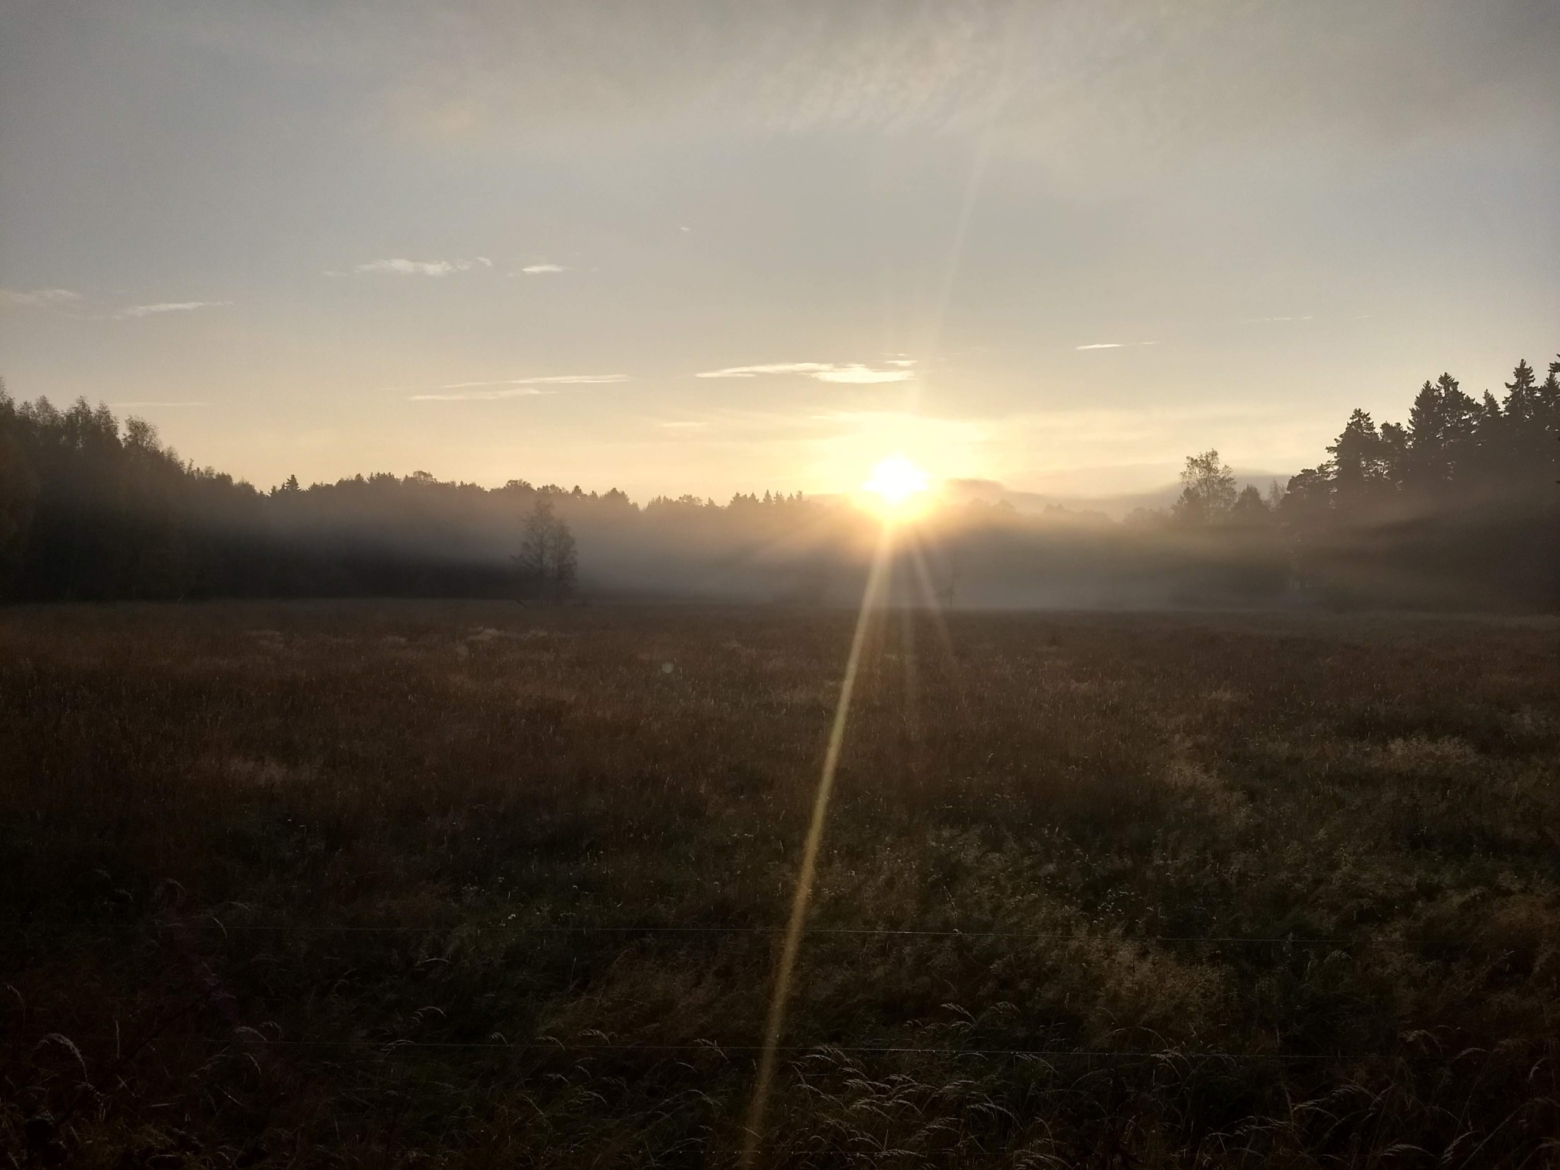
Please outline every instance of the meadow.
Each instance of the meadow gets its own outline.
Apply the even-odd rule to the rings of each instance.
[[[0,1145],[8,1166],[725,1166],[738,1160],[772,977],[855,614],[825,609],[518,605],[494,602],[233,603],[16,608],[0,611]],[[888,612],[867,641],[761,1149],[762,1165],[811,1167],[1542,1166],[1560,1164],[1560,630],[1557,621],[1393,615]]]

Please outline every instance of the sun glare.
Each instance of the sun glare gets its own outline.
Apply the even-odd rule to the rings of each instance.
[[[927,492],[929,482],[927,473],[903,455],[897,454],[883,459],[875,465],[870,476],[861,487],[877,510],[890,515],[901,515],[918,507]]]

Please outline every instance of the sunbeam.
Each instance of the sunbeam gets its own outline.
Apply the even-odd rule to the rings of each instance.
[[[895,528],[887,519],[881,527],[858,614],[813,807],[766,1023],[764,1043],[745,1136],[742,1166],[751,1166],[758,1152],[779,1040],[782,1034],[792,978],[808,910],[818,854],[843,741],[852,697],[871,620],[885,600]]]
[[[939,635],[962,707],[963,699],[963,686],[944,609],[943,592],[934,583],[922,549],[922,543],[918,540],[908,548],[910,559],[928,602],[928,608]],[[952,585],[950,576],[950,584],[946,592],[948,606],[952,605]],[[955,568],[950,562],[950,575]]]

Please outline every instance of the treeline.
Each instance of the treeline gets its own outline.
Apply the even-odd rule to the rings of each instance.
[[[800,495],[737,496],[726,508],[692,497],[654,499],[642,509],[617,489],[601,494],[514,479],[499,489],[440,481],[425,472],[360,476],[304,487],[293,477],[269,491],[186,461],[160,442],[154,428],[136,417],[121,423],[106,406],[91,407],[83,398],[63,411],[45,400],[17,403],[0,382],[0,598],[12,601],[334,596],[513,596],[536,574],[533,523],[539,501],[546,501],[560,525],[546,540],[580,539],[586,585],[639,593],[721,592],[730,567],[767,546],[787,547],[786,536],[826,511]],[[543,592],[558,592],[556,579]]]
[[[1266,497],[1250,484],[1241,492],[1213,451],[1188,459],[1181,497],[1161,522],[1193,527],[1223,526],[1232,540],[1267,529],[1279,532],[1291,569],[1283,587],[1334,604],[1405,604],[1556,609],[1560,601],[1560,363],[1552,362],[1542,383],[1527,361],[1520,361],[1500,398],[1488,391],[1476,400],[1449,373],[1422,384],[1405,423],[1376,423],[1367,411],[1355,409],[1322,463],[1291,478],[1284,489],[1273,484]]]
[[[514,518],[538,493],[519,483],[493,494],[471,485],[442,484],[423,473],[404,478],[381,474],[302,489],[294,478],[269,492],[178,458],[143,420],[131,418],[121,427],[107,407],[91,408],[84,399],[61,411],[44,399],[19,405],[0,390],[0,590],[10,600],[160,599],[219,596],[497,594],[507,589],[508,567],[485,545],[447,523],[501,497]],[[627,506],[619,492],[600,507]]]
[[[427,474],[362,476],[303,487],[293,478],[268,492],[180,459],[143,420],[118,421],[105,406],[15,403],[0,384],[0,597],[9,600],[169,599],[226,596],[512,596],[538,578],[542,544],[573,587],[575,543],[583,592],[806,602],[848,602],[858,590],[875,523],[856,509],[783,494],[739,495],[724,505],[688,496],[636,505],[617,489],[602,494],[514,480],[499,488],[439,481]],[[1502,396],[1471,397],[1449,374],[1422,387],[1404,424],[1381,424],[1357,409],[1320,464],[1280,484],[1241,486],[1214,451],[1188,458],[1180,499],[1166,512],[1132,514],[1122,523],[1054,508],[1039,514],[980,504],[944,507],[918,524],[901,581],[904,592],[972,605],[1308,604],[1560,609],[1560,364],[1557,360],[1544,380],[1520,362]],[[538,502],[558,526],[539,545]],[[564,578],[549,569],[542,593],[560,594]]]

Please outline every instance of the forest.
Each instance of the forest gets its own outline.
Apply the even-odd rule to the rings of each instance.
[[[724,505],[690,496],[636,504],[616,488],[601,494],[514,479],[498,488],[383,473],[303,486],[293,477],[267,491],[179,457],[144,419],[118,419],[106,405],[17,402],[0,383],[0,597],[13,601],[339,596],[509,597],[524,594],[525,525],[543,500],[561,538],[578,543],[579,595],[831,604],[853,601],[870,550],[873,520],[843,502],[772,493],[737,495]],[[1053,506],[1036,513],[980,502],[942,505],[915,525],[913,547],[925,596],[971,606],[1321,605],[1548,611],[1560,603],[1560,376],[1558,359],[1542,378],[1523,360],[1500,395],[1469,395],[1449,373],[1422,384],[1403,423],[1381,423],[1355,409],[1319,464],[1263,491],[1238,482],[1215,450],[1187,457],[1180,498],[1168,510],[1138,511],[1119,521]]]

